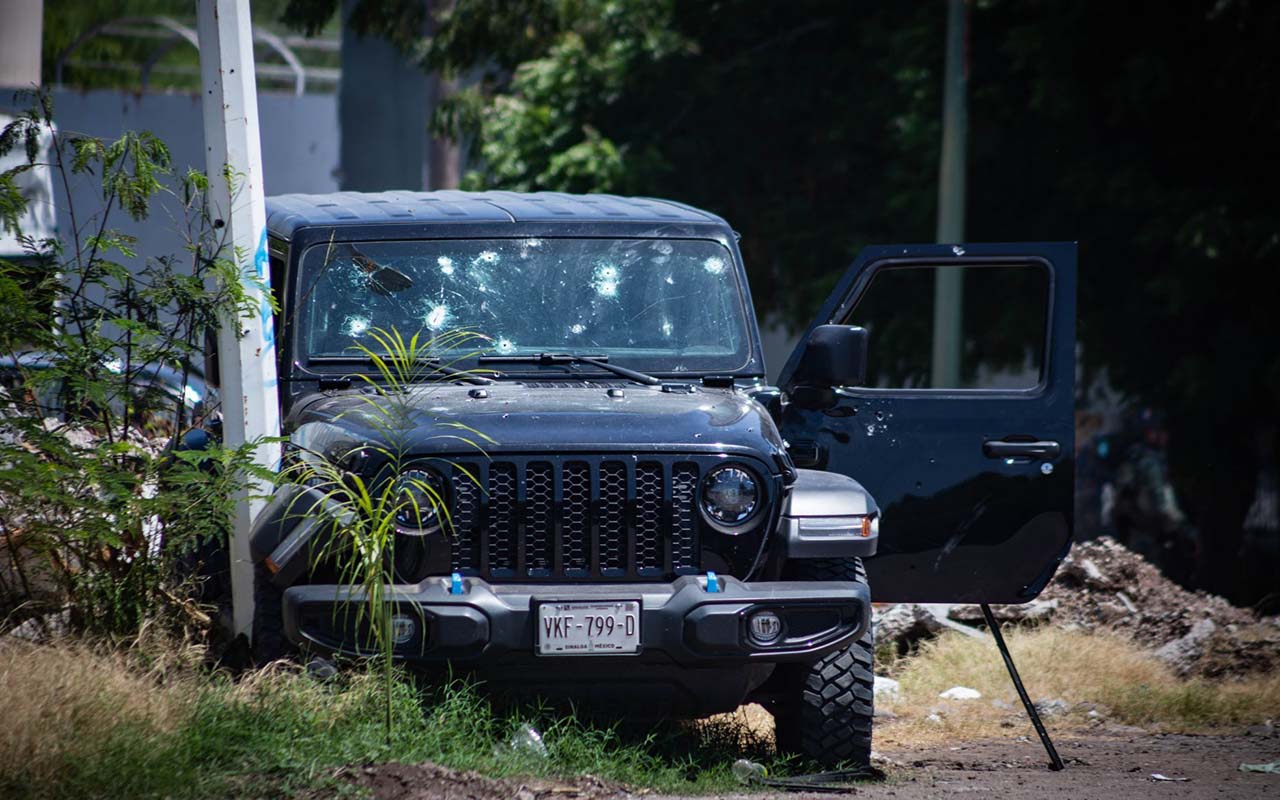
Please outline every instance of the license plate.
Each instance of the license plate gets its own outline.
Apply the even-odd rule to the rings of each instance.
[[[633,654],[639,651],[639,633],[640,605],[638,601],[611,601],[607,602],[549,602],[538,605],[537,622],[538,651],[540,655],[602,655]]]

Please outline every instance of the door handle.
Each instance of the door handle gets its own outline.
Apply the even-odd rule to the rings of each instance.
[[[1058,457],[1061,452],[1060,444],[1055,441],[1012,441],[990,440],[983,443],[983,454],[989,458],[1011,458],[1015,457],[1053,459]]]

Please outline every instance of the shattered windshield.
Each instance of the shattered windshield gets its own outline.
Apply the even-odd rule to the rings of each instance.
[[[433,240],[323,244],[310,247],[304,256],[298,288],[306,353],[312,357],[352,357],[371,330],[396,328],[407,335],[421,330],[424,339],[447,331],[470,330],[490,337],[490,354],[515,355],[554,352],[608,355],[610,362],[654,372],[729,371],[743,367],[749,358],[745,312],[730,251],[716,241],[671,239],[523,239]]]

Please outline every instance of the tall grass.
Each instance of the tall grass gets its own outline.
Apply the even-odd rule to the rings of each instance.
[[[1075,727],[1099,718],[1086,715],[1095,709],[1105,721],[1174,731],[1201,732],[1254,724],[1280,716],[1280,673],[1233,681],[1181,680],[1154,655],[1123,636],[1100,633],[1087,634],[1046,627],[1030,630],[1010,630],[1006,635],[1013,657],[1032,697],[1035,701],[1064,700],[1073,710],[1049,720],[1050,727]],[[891,741],[910,742],[940,737],[1006,735],[1008,724],[1028,727],[993,641],[948,633],[922,645],[917,654],[885,665],[901,683],[901,698],[877,703],[900,717],[896,724],[876,729]],[[944,701],[937,695],[956,685],[977,689],[984,697],[975,701]],[[940,720],[928,719],[935,712]]]
[[[340,783],[341,766],[388,761],[411,763],[426,761],[500,777],[511,775],[569,776],[586,773],[635,786],[686,792],[724,791],[734,786],[728,765],[741,755],[767,761],[768,745],[727,724],[695,726],[665,725],[645,735],[629,735],[530,710],[496,714],[475,686],[461,681],[425,690],[399,677],[392,683],[391,706],[395,721],[389,741],[384,726],[385,694],[380,671],[350,674],[335,682],[320,683],[280,663],[237,681],[131,651],[92,648],[86,645],[42,646],[3,643],[0,647],[0,696],[5,697],[5,724],[0,727],[0,796],[7,798],[206,797],[282,797]],[[540,729],[549,753],[544,758],[507,744],[514,732],[526,723]]]

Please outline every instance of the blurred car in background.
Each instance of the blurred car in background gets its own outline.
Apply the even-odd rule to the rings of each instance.
[[[169,437],[200,424],[217,411],[219,401],[216,389],[209,385],[201,371],[193,366],[183,368],[155,362],[130,366],[129,380],[121,382],[119,390],[105,398],[114,419],[121,419],[126,412],[125,394],[128,394],[128,414],[139,429],[150,437]],[[66,421],[81,420],[91,425],[101,419],[96,403],[85,398],[67,379],[66,370],[59,369],[56,357],[48,352],[33,351],[16,355],[0,356],[0,386],[14,402],[40,412],[42,416]],[[116,358],[102,361],[103,369],[123,376],[124,364]]]

